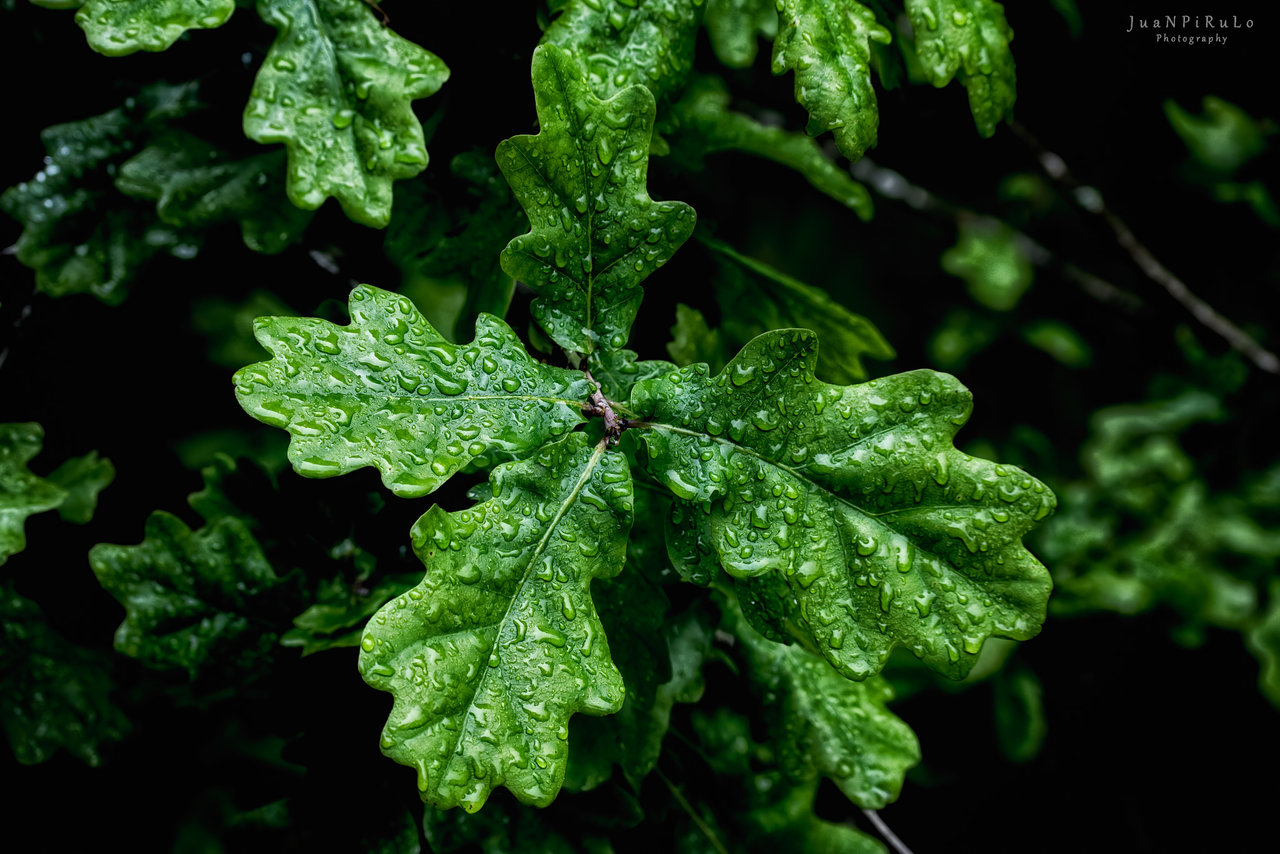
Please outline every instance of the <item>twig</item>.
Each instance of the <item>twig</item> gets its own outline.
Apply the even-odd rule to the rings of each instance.
[[[1065,278],[1078,284],[1089,296],[1127,311],[1136,311],[1143,304],[1139,297],[1056,256],[1054,252],[1028,235],[993,217],[952,204],[918,185],[913,184],[898,172],[878,165],[865,156],[850,167],[852,175],[884,197],[903,202],[913,208],[957,221],[970,220],[983,220],[997,222],[1014,232],[1015,238],[1026,257],[1037,267],[1058,267]]]
[[[869,818],[876,830],[890,847],[898,854],[913,854],[909,848],[896,836],[875,810],[869,809],[863,809],[863,813]]]
[[[615,413],[609,400],[605,398],[600,386],[594,378],[589,370],[584,370],[585,376],[595,389],[590,393],[588,405],[583,410],[588,417],[598,415],[603,417],[605,426],[605,433],[610,445],[616,444],[624,426]]]
[[[1101,195],[1095,188],[1082,184],[1070,171],[1062,157],[1046,148],[1021,124],[1012,122],[1011,129],[1036,155],[1042,169],[1052,180],[1064,188],[1081,208],[1103,220],[1113,233],[1117,242],[1129,255],[1146,276],[1161,287],[1205,326],[1219,335],[1263,370],[1273,374],[1280,374],[1280,358],[1263,347],[1245,332],[1199,297],[1183,281],[1160,262],[1137,238],[1125,222],[1107,206]]]
[[[679,790],[666,776],[660,769],[655,769],[656,774],[666,786],[679,805],[689,816],[699,830],[704,834],[711,845],[719,854],[729,854],[722,842],[717,838],[713,831],[697,813],[692,806]]]

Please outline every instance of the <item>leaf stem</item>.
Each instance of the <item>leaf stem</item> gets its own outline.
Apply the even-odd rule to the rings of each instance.
[[[655,768],[654,772],[666,786],[679,806],[686,812],[699,830],[703,833],[713,848],[720,854],[730,854],[710,827],[694,809],[680,791],[661,770]]]
[[[877,810],[863,808],[863,812],[871,822],[877,831],[893,851],[897,854],[914,854],[911,850],[897,837],[879,815]]]

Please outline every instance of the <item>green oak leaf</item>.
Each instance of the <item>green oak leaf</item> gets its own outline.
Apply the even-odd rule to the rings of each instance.
[[[1003,6],[993,0],[906,0],[906,11],[914,33],[916,52],[926,79],[935,86],[942,87],[957,77],[968,91],[971,111],[980,134],[986,138],[992,135],[1000,121],[1011,118],[1016,96],[1016,68],[1009,46],[1014,35],[1005,18]]]
[[[114,480],[115,470],[110,460],[99,458],[95,450],[83,456],[67,460],[50,474],[48,480],[66,493],[66,497],[58,507],[58,512],[63,519],[79,524],[85,524],[90,521],[97,506],[98,494]]]
[[[216,658],[230,656],[231,650],[262,649],[275,642],[275,634],[264,630],[250,614],[250,603],[279,582],[256,540],[239,518],[223,516],[194,532],[177,517],[157,510],[147,520],[142,544],[131,546],[99,544],[90,551],[89,562],[103,587],[126,607],[126,617],[114,636],[116,650],[157,669],[184,668],[193,677]]]
[[[780,28],[774,46],[772,68],[774,75],[794,70],[796,99],[810,114],[807,132],[813,136],[829,130],[834,132],[837,148],[851,160],[857,160],[876,140],[879,117],[876,99],[870,76],[872,41],[887,45],[891,39],[890,31],[876,22],[875,14],[855,0],[833,4],[825,0],[777,0]]]
[[[785,330],[762,335],[749,344],[715,378],[700,364],[637,385],[631,398],[648,446],[649,466],[682,500],[711,503],[711,534],[721,563],[750,597],[765,603],[754,612],[758,623],[767,612],[776,633],[785,630],[825,656],[843,675],[860,680],[880,671],[894,645],[902,644],[935,669],[960,679],[972,668],[986,636],[1027,639],[1039,632],[1050,587],[1048,573],[1023,547],[1019,538],[1056,506],[1052,492],[1019,469],[973,458],[954,449],[950,440],[971,412],[972,396],[952,376],[917,370],[853,386],[834,386],[815,380],[817,338],[808,330]]]
[[[757,36],[763,36],[771,41],[777,34],[778,18],[773,0],[707,0],[704,23],[714,51],[721,63],[734,68],[749,68],[753,63],[758,51]]]
[[[413,526],[413,547],[426,566],[426,576],[417,587],[388,604],[368,623],[361,644],[360,671],[370,686],[393,693],[396,701],[382,736],[383,753],[418,770],[418,788],[424,801],[440,807],[462,806],[471,813],[480,808],[496,786],[506,786],[520,801],[546,807],[562,787],[568,751],[569,719],[576,712],[598,715],[618,712],[626,691],[590,593],[592,579],[613,577],[621,570],[632,517],[632,490],[625,456],[607,452],[604,440],[592,448],[584,433],[575,433],[542,447],[534,458],[495,467],[490,478],[495,498],[453,514],[434,506]]]
[[[710,328],[701,312],[682,303],[676,305],[676,323],[671,329],[672,340],[666,346],[668,353],[676,364],[681,367],[698,362],[708,363],[713,370],[719,370],[725,361],[718,331]]]
[[[40,452],[44,433],[42,427],[36,423],[0,424],[0,566],[12,555],[21,552],[26,546],[24,523],[28,516],[58,507],[66,500],[67,494],[63,488],[30,472],[25,464]]]
[[[102,655],[66,641],[47,624],[38,605],[9,589],[0,587],[0,721],[17,760],[25,765],[47,761],[60,747],[93,767],[100,763],[100,744],[121,739],[129,727],[127,719],[109,698],[112,687],[109,662]]]
[[[407,298],[366,285],[351,291],[351,324],[344,327],[313,318],[260,317],[255,328],[258,339],[276,358],[244,368],[235,374],[236,393],[246,413],[290,433],[289,459],[298,473],[312,477],[328,477],[375,465],[388,489],[403,497],[425,496],[473,460],[486,461],[488,455],[525,454],[579,424],[590,389],[582,374],[538,364],[526,352],[513,331],[495,316],[480,315],[471,345],[452,345],[429,324]]]
[[[556,45],[571,54],[585,70],[590,88],[598,98],[607,100],[633,85],[640,85],[649,89],[655,100],[682,87],[692,68],[700,13],[700,0],[569,0],[544,33],[542,43]]]
[[[911,729],[885,707],[894,694],[888,682],[877,676],[859,682],[845,678],[823,659],[796,645],[778,644],[755,633],[740,616],[730,621],[749,665],[745,670],[766,699],[766,709],[780,767],[795,782],[806,782],[824,776],[832,780],[853,803],[866,809],[879,809],[897,799],[907,770],[920,762],[920,744]]]
[[[1260,662],[1259,689],[1275,706],[1280,707],[1280,581],[1272,581],[1269,592],[1269,605],[1261,617],[1248,632],[1246,636],[1247,645]]]
[[[179,228],[200,228],[226,221],[239,221],[245,246],[257,252],[276,254],[298,241],[313,215],[288,203],[284,193],[285,153],[276,151],[239,159],[193,135],[175,130],[153,140],[147,147],[121,165],[115,186],[127,196],[156,202],[157,213],[162,223]]]
[[[864,220],[869,220],[873,210],[870,192],[829,159],[815,140],[803,134],[761,124],[750,116],[729,110],[730,97],[725,83],[719,77],[699,76],[689,86],[682,97],[663,115],[662,130],[670,145],[670,159],[691,170],[701,170],[706,155],[725,150],[743,151],[778,163],[798,172],[816,189],[850,209]]]
[[[554,45],[541,45],[534,54],[532,71],[540,133],[535,136],[515,136],[498,145],[497,162],[532,223],[531,231],[512,240],[502,254],[502,266],[513,278],[531,285],[538,293],[531,310],[551,338],[564,348],[586,354],[598,349],[619,350],[626,342],[643,294],[640,282],[669,259],[692,232],[696,221],[692,208],[680,202],[653,202],[646,188],[649,146],[655,110],[653,95],[644,86],[631,86],[604,102],[590,92],[572,56]]]
[[[77,24],[84,30],[90,47],[99,53],[109,56],[123,56],[140,50],[155,52],[165,50],[187,31],[193,29],[209,29],[222,26],[235,10],[235,0],[86,0],[75,16]]]
[[[288,152],[287,189],[289,199],[300,208],[314,211],[330,196],[336,197],[351,220],[381,228],[390,220],[393,181],[417,175],[427,167],[428,158],[423,128],[414,113],[410,102],[436,93],[448,77],[448,69],[440,59],[381,24],[370,5],[362,0],[258,0],[259,15],[279,31],[256,78],[244,115],[244,134],[261,143],[284,143]]]
[[[115,171],[161,122],[189,113],[196,106],[194,85],[148,87],[120,108],[84,120],[51,126],[41,134],[47,154],[45,167],[33,179],[10,188],[0,197],[0,209],[23,224],[24,229],[15,246],[17,260],[36,271],[37,288],[55,296],[87,292],[112,305],[121,302],[138,270],[158,254],[167,251],[179,257],[191,258],[197,250],[200,236],[178,230],[157,221],[153,206],[120,198],[113,184]]]
[[[1019,234],[1002,222],[986,219],[962,219],[959,224],[958,243],[941,254],[941,266],[945,271],[964,280],[970,293],[979,303],[998,311],[1011,311],[1032,284],[1034,273],[1033,266]]]
[[[870,320],[850,311],[821,289],[805,284],[758,260],[742,255],[726,244],[699,234],[699,240],[713,252],[719,273],[714,282],[718,303],[725,308],[722,333],[726,346],[741,347],[758,335],[770,330],[794,327],[812,329],[823,343],[818,356],[817,374],[830,382],[845,384],[867,379],[869,374],[863,363],[864,357],[880,360],[894,359],[897,354]]]

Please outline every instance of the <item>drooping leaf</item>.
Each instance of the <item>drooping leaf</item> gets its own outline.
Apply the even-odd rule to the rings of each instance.
[[[833,130],[839,151],[851,160],[857,160],[876,141],[879,117],[876,99],[870,76],[872,41],[887,45],[891,39],[891,33],[876,21],[874,13],[855,0],[832,4],[823,0],[778,0],[779,32],[774,44],[772,67],[774,75],[794,70],[796,99],[809,113],[808,133],[813,136]]]
[[[115,470],[110,460],[99,458],[95,450],[85,456],[69,459],[51,473],[48,480],[66,493],[66,497],[58,507],[58,511],[63,519],[79,524],[85,524],[90,521],[97,506],[98,494],[111,483],[115,475]]]
[[[584,70],[592,93],[606,101],[634,84],[647,87],[656,101],[681,87],[692,69],[697,29],[701,12],[699,0],[569,0],[543,36],[543,43],[555,45],[567,51]]]
[[[261,143],[284,143],[288,152],[287,189],[290,200],[301,209],[315,210],[330,196],[337,197],[348,217],[367,226],[382,227],[390,220],[393,181],[415,176],[427,167],[428,158],[423,129],[412,109],[412,101],[432,95],[442,86],[450,72],[439,58],[386,28],[364,0],[259,0],[259,15],[279,31],[257,76],[244,115],[245,135]]]
[[[764,125],[747,115],[729,110],[729,92],[721,78],[703,75],[696,78],[681,97],[663,116],[662,130],[670,145],[670,158],[690,169],[701,169],[705,156],[719,151],[738,150],[771,160],[799,172],[813,187],[847,207],[864,220],[871,219],[872,200],[866,188],[833,162],[814,139],[799,133]]]
[[[817,374],[830,382],[845,384],[867,379],[869,374],[863,364],[864,357],[882,360],[895,358],[896,353],[873,324],[866,318],[851,312],[820,289],[801,282],[764,263],[741,254],[722,242],[700,235],[699,240],[713,251],[720,274],[714,282],[718,301],[725,308],[722,332],[727,347],[740,348],[758,335],[771,330],[794,327],[812,329],[823,343],[818,358]]]
[[[321,587],[315,602],[293,620],[294,627],[281,637],[281,645],[289,647],[301,647],[303,656],[335,648],[357,647],[366,621],[388,601],[403,594],[416,585],[419,579],[414,576],[392,576],[384,579],[371,589],[355,590],[341,578],[335,578]]]
[[[649,144],[655,110],[653,97],[644,86],[628,87],[606,102],[590,92],[573,57],[558,47],[543,44],[533,54],[533,78],[540,134],[512,137],[498,144],[497,161],[533,225],[531,231],[512,240],[502,254],[502,265],[509,275],[534,287],[538,294],[531,311],[552,339],[564,348],[586,354],[598,349],[619,350],[625,345],[642,296],[641,282],[674,253],[694,229],[694,210],[680,202],[652,202],[646,188]]]
[[[621,570],[632,513],[632,495],[626,458],[576,432],[542,448],[533,459],[501,465],[491,475],[494,499],[452,514],[434,506],[414,525],[413,547],[426,566],[426,576],[416,588],[385,606],[368,624],[361,642],[360,671],[371,686],[395,694],[395,703],[382,737],[383,752],[398,762],[418,768],[419,793],[427,803],[476,811],[496,786],[506,786],[522,802],[545,806],[555,798],[565,777],[569,717],[575,713],[610,714],[621,708],[625,690],[589,590],[593,579],[611,577]]]
[[[934,86],[943,87],[956,77],[968,91],[971,111],[980,134],[985,137],[991,136],[1000,122],[1011,118],[1016,95],[1016,69],[1009,45],[1014,35],[1005,18],[1003,6],[994,0],[906,0],[906,11],[914,33],[916,52],[925,76]]]
[[[84,30],[90,47],[99,53],[109,56],[123,56],[140,50],[155,52],[167,49],[188,30],[216,28],[222,25],[236,9],[235,0],[86,0],[75,16],[77,24]]]
[[[955,678],[966,675],[988,635],[1026,639],[1039,632],[1050,586],[1047,572],[1021,545],[1020,538],[1056,505],[1052,493],[1021,470],[970,457],[954,449],[950,440],[971,411],[971,395],[952,376],[917,370],[854,386],[832,386],[814,379],[817,338],[807,330],[784,330],[757,337],[714,378],[700,364],[636,385],[631,404],[643,420],[650,467],[680,499],[711,503],[711,532],[720,561],[750,597],[765,602],[753,618],[794,634],[821,653],[844,675],[861,680],[879,671],[894,645],[904,645],[934,668]]]
[[[958,244],[942,253],[941,264],[945,271],[965,280],[970,294],[980,303],[999,312],[1012,310],[1033,282],[1033,266],[1019,234],[1001,222],[987,219],[962,219],[959,226]]]
[[[771,41],[777,33],[778,18],[774,2],[770,0],[707,0],[704,23],[714,51],[723,64],[736,68],[748,68],[753,64],[758,50],[757,36],[763,36]]]
[[[0,721],[16,758],[25,765],[47,761],[61,747],[93,767],[99,764],[101,743],[121,739],[129,727],[127,719],[108,697],[112,688],[109,663],[103,656],[66,641],[47,624],[38,606],[10,589],[0,587]]]
[[[153,140],[147,147],[121,165],[115,186],[127,196],[156,202],[157,214],[162,222],[173,227],[198,229],[229,220],[239,222],[245,245],[254,251],[275,255],[299,240],[313,215],[288,203],[284,190],[284,152],[269,152],[239,159],[189,133],[174,130]]]
[[[99,544],[90,551],[90,564],[103,587],[126,607],[126,617],[114,636],[117,651],[158,669],[183,668],[194,678],[203,667],[217,659],[228,660],[237,654],[259,652],[275,643],[276,633],[253,620],[250,601],[270,590],[278,580],[257,542],[240,519],[223,516],[194,532],[176,516],[157,510],[147,520],[142,544],[131,546]]]
[[[26,463],[37,455],[42,447],[43,429],[38,423],[0,424],[0,566],[12,555],[20,552],[27,546],[24,525],[28,516],[58,507],[66,500],[67,495],[63,488],[30,472]]]
[[[778,644],[758,635],[739,615],[730,621],[748,662],[746,671],[765,699],[764,706],[775,741],[775,749],[781,769],[796,782],[815,780],[821,775],[831,779],[852,802],[862,808],[879,809],[897,799],[907,770],[920,762],[920,747],[913,731],[885,707],[893,690],[881,676],[858,682],[847,679],[824,660],[798,645]]]
[[[45,168],[29,181],[10,187],[0,198],[0,209],[22,223],[25,229],[15,245],[18,261],[36,271],[37,288],[55,296],[87,292],[112,305],[122,301],[133,278],[154,256],[167,251],[179,257],[192,257],[198,248],[199,237],[158,222],[152,205],[121,199],[113,184],[115,170],[161,121],[187,114],[195,105],[195,87],[158,85],[147,88],[120,108],[84,120],[52,126],[41,133],[47,155]]]
[[[447,325],[429,317],[434,326],[453,341],[466,340],[474,335],[475,318],[482,312],[504,317],[514,292],[515,281],[501,269],[499,258],[511,235],[527,227],[528,221],[514,201],[491,156],[468,152],[455,157],[449,166],[457,186],[452,193],[429,189],[421,182],[402,182],[397,189],[397,214],[387,231],[384,248],[389,259],[404,272],[400,291],[412,297],[424,310],[430,310],[418,292],[435,286],[439,289],[455,288],[462,296],[446,309],[451,313]]]
[[[238,399],[249,415],[290,432],[289,458],[300,475],[325,478],[368,466],[376,466],[389,490],[404,497],[425,496],[466,465],[489,454],[525,454],[582,421],[581,408],[590,391],[583,375],[538,364],[527,354],[512,330],[496,317],[480,315],[471,345],[452,345],[430,326],[408,299],[365,285],[351,291],[351,324],[343,327],[312,318],[259,318],[256,330],[258,340],[275,354],[275,359],[246,367],[234,375]]]

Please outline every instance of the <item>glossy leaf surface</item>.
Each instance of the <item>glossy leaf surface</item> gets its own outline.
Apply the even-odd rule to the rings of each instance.
[[[682,97],[664,114],[662,127],[671,147],[671,157],[690,168],[700,169],[706,155],[720,151],[738,150],[771,160],[798,172],[816,189],[846,206],[864,220],[871,219],[872,203],[869,192],[829,158],[815,140],[803,134],[765,125],[745,114],[729,109],[729,92],[718,77],[700,76],[692,82]]]
[[[244,114],[244,134],[261,143],[284,143],[288,151],[287,189],[290,200],[300,208],[315,210],[330,196],[337,198],[350,219],[376,227],[385,226],[390,218],[393,181],[418,175],[428,164],[424,132],[411,107],[412,101],[435,94],[448,77],[448,69],[438,57],[389,30],[363,0],[261,0],[259,15],[279,31],[258,74]]]
[[[110,662],[103,656],[66,641],[47,624],[38,605],[7,588],[0,588],[0,721],[17,760],[25,765],[47,761],[60,747],[93,767],[100,763],[100,744],[120,739],[128,729],[128,721],[108,697],[111,691]]]
[[[972,458],[955,450],[950,441],[971,410],[971,396],[954,378],[926,370],[901,374],[855,386],[833,386],[815,380],[816,338],[806,330],[786,330],[759,336],[713,379],[701,364],[637,385],[632,406],[645,419],[650,467],[680,499],[713,503],[710,521],[714,546],[726,571],[745,582],[744,599],[758,598],[753,618],[798,635],[848,677],[860,679],[879,671],[894,645],[903,644],[937,670],[958,678],[972,668],[984,638],[995,635],[1025,640],[1038,632],[1050,586],[1047,571],[1021,546],[1020,537],[1055,507],[1052,492],[1018,469]]]
[[[591,89],[598,98],[607,100],[632,85],[645,86],[657,100],[682,86],[692,67],[701,0],[569,0],[543,36],[543,43],[556,45],[571,54],[584,69]]]
[[[341,326],[311,318],[260,318],[255,329],[259,342],[275,354],[275,359],[246,367],[235,375],[237,396],[245,410],[263,422],[290,431],[289,459],[300,474],[324,478],[375,465],[389,489],[406,498],[426,495],[466,465],[489,454],[524,454],[577,425],[590,389],[581,374],[541,365],[531,359],[512,330],[496,317],[481,315],[473,343],[454,346],[430,326],[408,298],[362,285],[351,292],[351,325]]]
[[[625,344],[642,297],[641,281],[669,259],[694,229],[695,212],[681,202],[653,202],[646,188],[649,146],[655,110],[653,97],[644,86],[629,87],[605,102],[590,92],[573,57],[558,47],[544,44],[534,52],[533,77],[540,134],[507,138],[497,148],[498,163],[531,222],[533,230],[512,240],[502,255],[502,266],[513,278],[531,285],[539,293],[531,311],[557,345],[584,354],[600,348],[618,350]]]
[[[983,136],[991,136],[1000,122],[1011,118],[1016,95],[1016,71],[1009,45],[1014,35],[1005,18],[1003,6],[993,0],[906,0],[906,11],[915,35],[917,54],[926,77],[934,86],[942,87],[957,77],[968,91],[971,111],[978,129]]]
[[[810,114],[807,131],[813,136],[833,130],[839,151],[853,161],[860,158],[866,149],[875,144],[879,119],[878,107],[870,76],[871,42],[886,44],[892,39],[889,31],[879,24],[870,10],[854,0],[834,4],[823,0],[778,0],[780,30],[774,45],[772,67],[774,74],[795,71],[795,98]]]
[[[27,467],[27,463],[40,452],[44,435],[41,426],[35,423],[0,424],[0,565],[10,556],[22,551],[26,546],[24,524],[28,516],[58,507],[66,499],[66,492],[54,483],[34,475]]]
[[[798,645],[779,644],[763,638],[738,618],[734,629],[749,665],[747,671],[762,697],[776,746],[780,766],[795,781],[809,781],[821,776],[831,779],[852,802],[862,808],[879,809],[894,801],[900,792],[906,772],[920,761],[920,748],[915,735],[907,725],[885,707],[893,690],[882,677],[872,677],[860,682],[847,679],[824,660]]]
[[[625,458],[577,433],[543,447],[533,459],[501,465],[491,475],[493,499],[451,514],[435,506],[418,521],[412,532],[414,549],[426,566],[426,576],[417,587],[385,606],[367,625],[361,644],[360,671],[370,686],[394,693],[396,700],[382,737],[383,753],[418,770],[418,786],[424,801],[442,807],[480,808],[496,786],[507,786],[522,802],[545,806],[554,799],[564,780],[570,716],[578,712],[599,715],[619,711],[626,693],[590,592],[591,581],[620,572],[632,516],[631,484]]]
[[[115,645],[118,652],[157,668],[184,668],[194,677],[205,664],[236,649],[257,648],[274,643],[275,635],[266,632],[250,618],[250,601],[276,584],[277,578],[259,546],[242,521],[233,517],[219,517],[195,532],[175,516],[158,510],[147,519],[142,544],[131,546],[99,544],[90,551],[89,562],[101,585],[125,607],[126,617],[116,632]]]
[[[76,21],[85,32],[89,44],[95,51],[108,56],[123,56],[140,50],[156,52],[165,50],[188,30],[217,28],[222,25],[236,9],[235,0],[87,0],[76,14]]]

